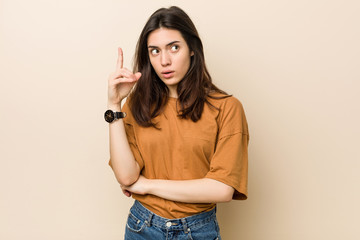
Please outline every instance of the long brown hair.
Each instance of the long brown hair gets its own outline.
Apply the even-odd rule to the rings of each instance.
[[[216,87],[213,83],[210,75],[206,67],[202,43],[198,33],[193,23],[187,14],[181,9],[173,5],[172,7],[159,9],[152,14],[141,32],[136,48],[134,63],[134,72],[140,71],[142,75],[129,97],[129,104],[132,114],[139,125],[146,127],[155,126],[152,119],[158,115],[168,100],[169,91],[167,87],[157,75],[150,62],[147,43],[148,37],[151,32],[161,27],[171,29],[177,30],[181,33],[189,48],[194,54],[191,58],[190,67],[184,77],[178,84],[177,89],[179,107],[180,105],[179,117],[184,118],[189,118],[194,122],[198,121],[201,117],[205,103],[210,104],[207,97],[218,98],[209,94],[216,92],[224,94],[224,98],[228,96],[225,92]]]

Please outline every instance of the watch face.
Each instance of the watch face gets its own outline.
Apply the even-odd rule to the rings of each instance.
[[[105,121],[111,123],[114,119],[114,114],[112,110],[107,110],[104,115]]]

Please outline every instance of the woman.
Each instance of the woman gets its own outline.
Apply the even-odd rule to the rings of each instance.
[[[246,119],[241,103],[233,97],[228,95],[214,85],[205,65],[202,43],[194,25],[186,13],[176,6],[167,9],[162,8],[153,13],[147,22],[139,38],[136,50],[134,72],[123,67],[123,52],[119,47],[116,71],[110,75],[108,82],[108,110],[105,114],[105,119],[109,122],[110,136],[110,165],[126,196],[133,196],[135,202],[129,213],[125,235],[125,239],[221,239],[216,218],[216,203],[247,198],[247,146],[249,137]],[[128,95],[128,99],[121,110],[121,103]]]

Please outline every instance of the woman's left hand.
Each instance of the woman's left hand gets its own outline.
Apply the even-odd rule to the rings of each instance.
[[[129,197],[131,196],[131,193],[140,194],[138,195],[143,195],[147,194],[147,185],[150,180],[141,175],[140,175],[137,181],[131,185],[127,187],[123,186],[121,186],[122,190],[124,194],[125,195]]]

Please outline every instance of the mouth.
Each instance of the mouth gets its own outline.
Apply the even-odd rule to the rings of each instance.
[[[166,79],[170,78],[174,76],[174,71],[168,70],[164,71],[161,72],[161,73],[164,78]]]

